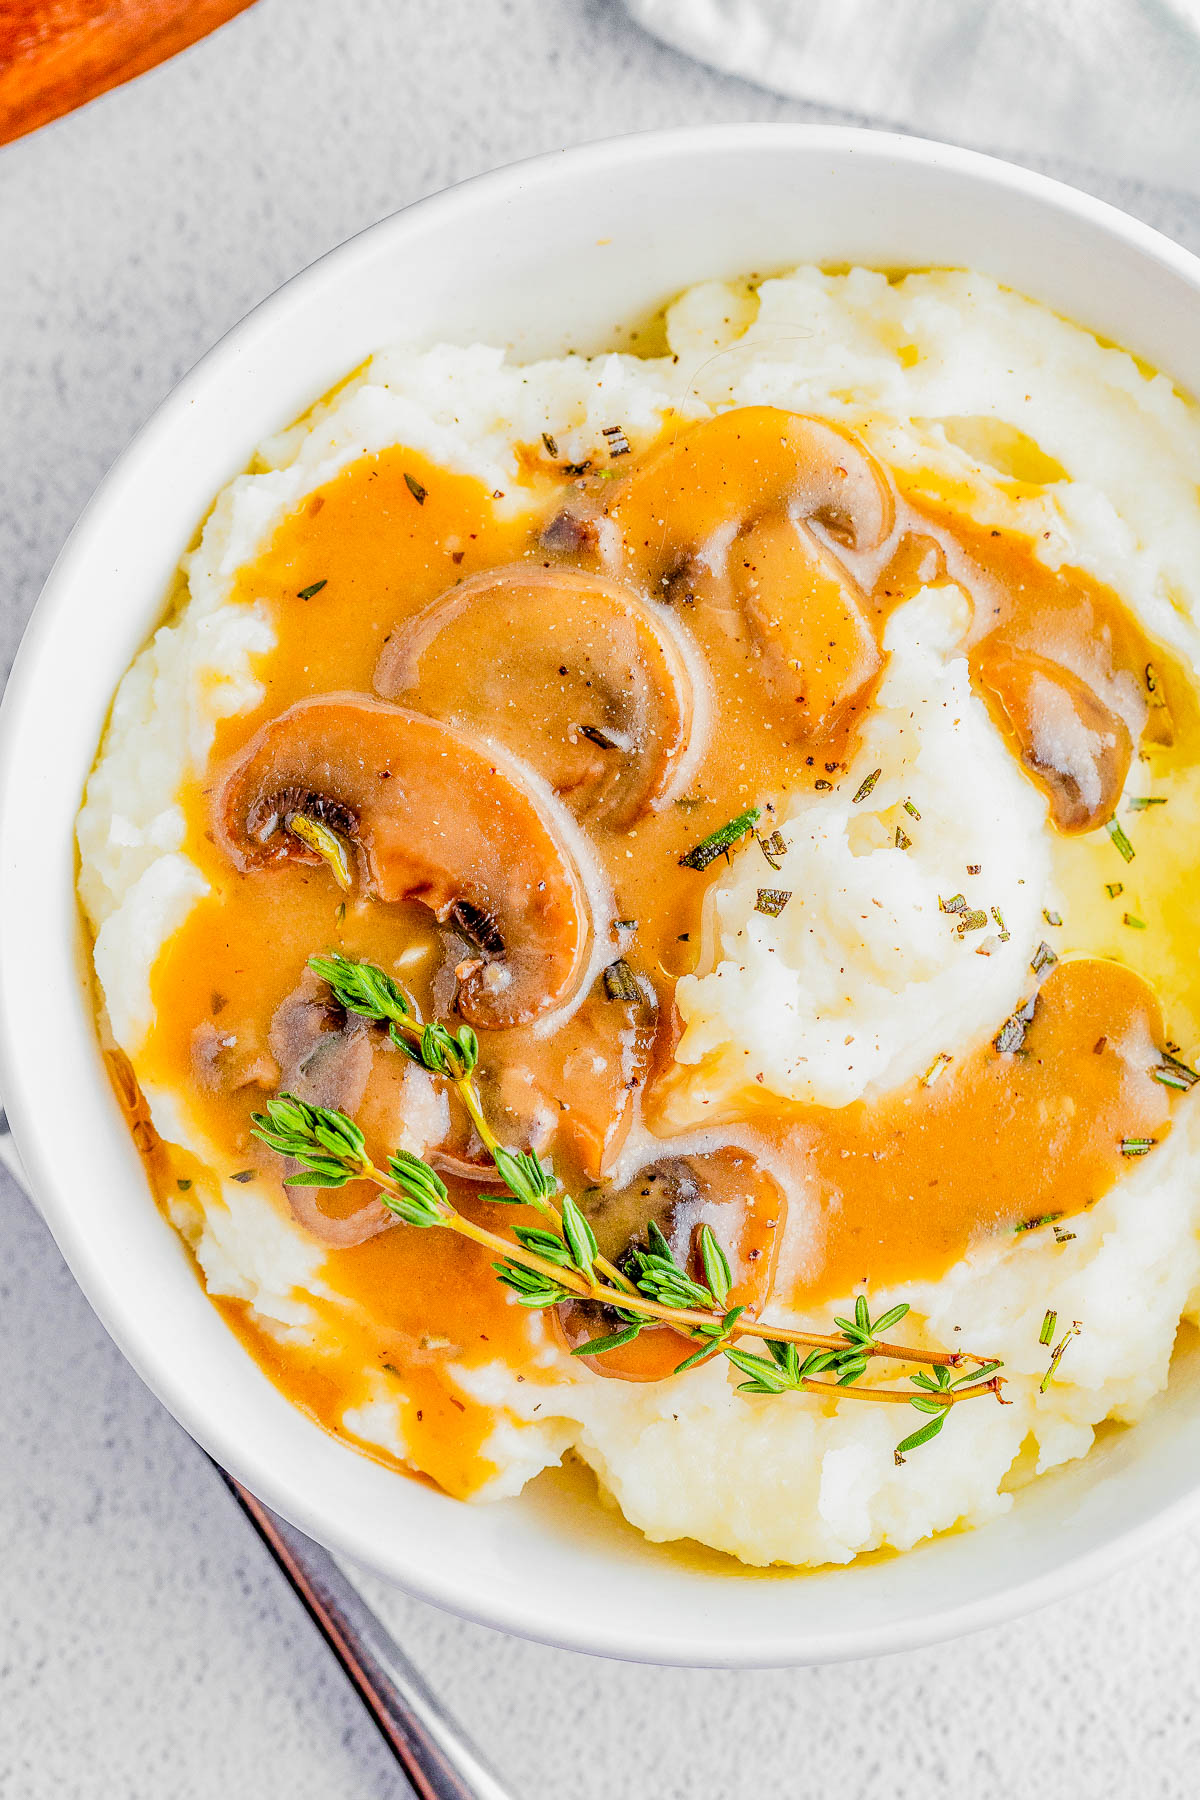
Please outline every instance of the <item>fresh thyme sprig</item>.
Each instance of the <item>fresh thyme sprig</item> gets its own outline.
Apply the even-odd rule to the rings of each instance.
[[[533,1208],[544,1223],[515,1225],[509,1238],[478,1224],[455,1208],[444,1181],[429,1163],[407,1151],[396,1151],[382,1169],[373,1161],[360,1128],[346,1115],[281,1092],[253,1120],[254,1133],[264,1144],[298,1165],[286,1184],[339,1188],[358,1178],[371,1182],[395,1219],[416,1229],[448,1228],[493,1253],[492,1270],[521,1306],[542,1311],[579,1298],[609,1308],[620,1329],[577,1346],[573,1355],[599,1356],[632,1342],[648,1326],[666,1324],[699,1346],[676,1366],[677,1374],[719,1353],[747,1378],[740,1391],[763,1394],[805,1391],[916,1407],[937,1416],[900,1447],[907,1450],[936,1436],[951,1405],[990,1393],[1000,1398],[999,1363],[970,1357],[974,1366],[952,1379],[965,1354],[918,1349],[893,1343],[882,1336],[910,1310],[901,1303],[872,1322],[866,1297],[857,1297],[854,1319],[836,1318],[837,1334],[819,1334],[759,1323],[730,1301],[733,1282],[728,1258],[708,1224],[697,1240],[703,1281],[682,1267],[657,1223],[650,1221],[644,1245],[631,1246],[621,1270],[601,1256],[588,1219],[548,1166],[534,1154],[502,1146],[488,1123],[475,1079],[480,1045],[468,1025],[453,1032],[439,1022],[423,1023],[399,985],[379,967],[334,953],[309,960],[343,1010],[384,1026],[396,1048],[456,1088],[508,1194],[487,1198]],[[856,1386],[874,1358],[921,1364],[935,1373],[910,1377],[921,1390]],[[754,1355],[735,1340],[761,1339],[768,1356]]]

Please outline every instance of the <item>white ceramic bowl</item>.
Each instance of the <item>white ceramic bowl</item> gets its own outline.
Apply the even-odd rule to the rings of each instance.
[[[578,1649],[680,1664],[763,1665],[864,1656],[975,1628],[1048,1600],[1113,1565],[1194,1508],[1200,1487],[1200,1362],[1178,1358],[1168,1393],[1146,1421],[1029,1490],[1001,1522],[924,1544],[905,1556],[814,1574],[756,1573],[656,1548],[553,1481],[517,1502],[469,1507],[386,1471],[323,1433],[267,1383],[202,1293],[181,1243],[158,1214],[100,1066],[74,900],[73,821],[115,684],[158,617],[172,571],[219,488],[246,465],[258,441],[288,422],[374,348],[405,338],[503,341],[525,357],[604,345],[607,332],[702,278],[784,268],[801,260],[886,266],[967,265],[989,272],[1138,353],[1200,392],[1200,261],[1101,203],[1004,163],[929,143],[865,132],[767,124],[639,136],[540,158],[473,181],[387,219],[292,281],[225,338],[167,400],[102,483],[51,574],[9,683],[0,720],[0,1088],[41,1207],[82,1288],[133,1365],[190,1432],[244,1483],[311,1534],[425,1597],[486,1623]]]

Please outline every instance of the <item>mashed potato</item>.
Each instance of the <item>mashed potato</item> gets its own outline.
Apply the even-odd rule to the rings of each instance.
[[[698,419],[732,404],[788,407],[850,425],[895,469],[939,472],[968,496],[975,520],[1029,533],[1047,566],[1076,565],[1117,589],[1152,634],[1196,668],[1200,655],[1200,423],[1166,380],[1052,314],[976,275],[930,272],[893,282],[863,269],[837,277],[804,268],[748,294],[713,282],[690,291],[668,313],[671,355],[647,362],[619,355],[517,366],[489,346],[385,350],[327,404],[265,446],[254,471],[229,484],[186,563],[187,596],[124,678],[79,821],[81,884],[109,1026],[135,1068],[152,1024],[154,959],[208,886],[186,854],[179,790],[203,768],[219,721],[258,702],[255,659],[274,642],[264,609],[233,597],[234,579],[301,499],[363,454],[399,442],[485,481],[516,513],[529,503],[516,448],[551,433],[564,457],[583,460],[617,417],[636,449],[654,439],[668,414]],[[655,1541],[689,1536],[754,1563],[832,1563],[1006,1510],[1017,1457],[1043,1470],[1086,1452],[1102,1419],[1133,1420],[1165,1381],[1178,1321],[1200,1316],[1200,1124],[1185,1101],[1165,1146],[1130,1170],[1058,1243],[1047,1231],[988,1241],[935,1281],[872,1294],[876,1308],[907,1300],[913,1341],[952,1346],[959,1331],[1007,1365],[1009,1407],[959,1407],[936,1442],[897,1467],[895,1409],[737,1394],[735,1373],[719,1359],[665,1383],[606,1382],[566,1358],[546,1333],[523,1381],[500,1363],[460,1372],[462,1391],[501,1410],[485,1453],[497,1471],[475,1497],[508,1495],[572,1446],[591,1464],[628,1518]],[[796,898],[778,919],[753,910],[759,871],[737,860],[710,890],[701,971],[681,982],[676,1124],[694,1128],[753,1082],[784,1098],[838,1106],[919,1076],[939,1053],[964,1054],[993,1035],[1024,994],[1030,958],[1061,890],[1041,796],[1021,774],[967,681],[965,597],[947,580],[898,609],[887,628],[885,675],[841,794],[795,800],[779,822],[789,845],[779,880]],[[174,1207],[212,1292],[246,1300],[273,1332],[321,1345],[324,1253],[263,1189],[212,1179]],[[344,1428],[404,1456],[401,1410],[384,1380],[373,1378]],[[215,1162],[183,1096],[146,1088],[160,1134]],[[1046,1309],[1084,1324],[1046,1395],[1040,1330]],[[940,903],[957,891],[1004,925],[966,941]],[[918,789],[923,830],[909,858],[882,855]],[[1068,915],[1061,951],[1093,949],[1087,926]],[[827,1329],[828,1310],[788,1323]]]

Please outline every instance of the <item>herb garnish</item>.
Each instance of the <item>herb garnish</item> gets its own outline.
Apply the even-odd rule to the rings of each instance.
[[[759,847],[772,870],[777,871],[781,865],[778,859],[786,853],[789,846],[777,827],[767,836],[758,833],[757,840]]]
[[[423,505],[427,496],[427,488],[414,476],[406,471],[404,477],[406,485],[418,505]]]
[[[1043,1346],[1049,1346],[1053,1337],[1057,1322],[1057,1310],[1046,1309],[1039,1334],[1039,1343]]]
[[[776,918],[784,909],[792,895],[790,890],[759,888],[757,892],[755,911]]]
[[[950,1065],[953,1059],[951,1055],[943,1052],[937,1055],[921,1077],[921,1085],[928,1087],[933,1085]]]
[[[1009,1017],[994,1040],[994,1045],[997,1051],[1007,1054],[1015,1053],[1023,1048],[1027,1028],[1034,1018],[1038,997],[1034,995]]]
[[[1053,1351],[1048,1369],[1040,1384],[1040,1391],[1043,1395],[1048,1391],[1064,1354],[1072,1338],[1078,1335],[1081,1329],[1081,1323],[1075,1320]]]
[[[911,847],[912,840],[904,831],[901,826],[897,825],[895,829],[894,847],[898,849],[905,850]]]
[[[1126,927],[1132,928],[1138,930],[1147,930],[1146,922],[1139,917],[1126,911],[1123,915],[1123,922]]]
[[[1051,948],[1048,943],[1043,940],[1039,944],[1030,966],[1033,974],[1039,974],[1045,969],[1056,963],[1058,959],[1056,954]]]
[[[1133,860],[1135,853],[1134,849],[1118,820],[1114,816],[1107,821],[1106,828],[1116,848],[1124,860],[1128,863]]]
[[[1157,1140],[1151,1137],[1128,1137],[1120,1139],[1120,1151],[1123,1156],[1130,1157],[1139,1157],[1148,1154],[1149,1150],[1156,1144]]]
[[[1061,914],[1055,910],[1043,909],[1043,917],[1047,924],[1052,927],[1061,927],[1063,922]]]
[[[903,804],[905,811],[917,821],[921,820],[921,814],[910,799],[906,798]]]
[[[998,906],[993,906],[990,910],[993,919],[997,926],[1001,942],[1009,942],[1011,934],[1006,929],[1001,911]]]
[[[1064,1216],[1062,1211],[1053,1211],[1018,1222],[1013,1228],[1014,1235],[1021,1235],[1025,1234],[1049,1224],[1053,1224]]]
[[[1152,1079],[1167,1087],[1180,1091],[1189,1091],[1200,1079],[1197,1072],[1168,1052],[1162,1051],[1162,1063],[1150,1071]]]
[[[853,804],[859,803],[871,794],[882,772],[882,768],[877,768],[865,777],[852,799]]]
[[[618,424],[603,428],[602,435],[608,441],[607,445],[610,457],[615,458],[630,453],[631,447],[623,428]]]
[[[308,959],[344,1010],[386,1027],[392,1044],[434,1075],[451,1083],[463,1102],[507,1194],[489,1198],[533,1209],[542,1217],[540,1226],[515,1225],[511,1238],[482,1226],[455,1208],[443,1179],[429,1163],[405,1150],[394,1151],[380,1169],[367,1150],[364,1134],[349,1116],[280,1092],[253,1119],[253,1134],[270,1148],[300,1165],[285,1184],[338,1189],[357,1179],[376,1186],[383,1205],[398,1221],[417,1229],[445,1228],[491,1252],[493,1272],[523,1306],[542,1311],[577,1298],[609,1306],[620,1324],[616,1332],[577,1347],[576,1354],[597,1355],[633,1340],[648,1323],[667,1324],[699,1345],[676,1372],[719,1353],[749,1379],[741,1385],[752,1393],[812,1392],[831,1397],[913,1406],[931,1415],[930,1423],[899,1446],[898,1455],[937,1434],[951,1405],[988,1394],[1001,1399],[1000,1363],[957,1352],[923,1350],[891,1343],[882,1336],[910,1310],[903,1302],[872,1322],[865,1296],[857,1297],[854,1320],[835,1318],[836,1333],[821,1334],[761,1323],[730,1304],[732,1278],[728,1260],[710,1227],[700,1234],[703,1282],[681,1267],[662,1233],[650,1222],[645,1243],[628,1259],[629,1275],[601,1256],[588,1220],[547,1163],[530,1152],[510,1150],[497,1140],[484,1113],[475,1076],[480,1045],[471,1027],[421,1022],[394,980],[377,966],[333,954]],[[873,1358],[923,1365],[909,1380],[919,1389],[856,1386]],[[769,1356],[754,1356],[735,1341],[747,1337],[760,1339]],[[951,1377],[965,1359],[975,1365]]]
[[[627,962],[623,959],[618,959],[604,969],[602,978],[606,996],[611,1000],[636,1001],[642,997],[635,978]]]
[[[311,598],[321,591],[327,584],[327,577],[313,583],[304,589],[298,591],[298,597],[302,600],[307,600]]]
[[[737,842],[749,833],[761,816],[761,810],[755,807],[749,809],[713,832],[679,859],[679,865],[702,871],[720,856],[727,853]]]
[[[555,438],[549,432],[543,432],[541,435],[542,442],[549,456],[555,459],[558,457],[558,446]]]
[[[1119,882],[1105,884],[1107,894],[1111,898],[1115,898],[1124,892],[1124,884]]]
[[[1128,805],[1130,811],[1143,811],[1155,806],[1162,806],[1167,804],[1167,796],[1138,796],[1129,798]]]
[[[985,911],[978,909],[969,909],[958,914],[957,929],[960,938],[969,932],[987,927],[988,921],[988,915]]]
[[[353,884],[353,874],[346,844],[339,834],[321,821],[302,813],[295,813],[285,819],[285,829],[321,857],[331,871],[341,890],[348,892]]]

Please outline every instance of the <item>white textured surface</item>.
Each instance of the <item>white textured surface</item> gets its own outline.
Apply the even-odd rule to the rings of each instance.
[[[608,0],[406,0],[260,0],[260,6],[183,59],[0,155],[0,383],[7,429],[0,435],[0,598],[5,662],[68,527],[108,463],[181,372],[255,300],[332,244],[414,197],[515,156],[621,130],[704,120],[806,116],[804,110],[703,71],[636,35]],[[374,1800],[403,1788],[344,1684],[203,1460],[124,1366],[74,1288],[44,1230],[8,1181],[0,1189],[0,1788],[4,1800],[274,1800]],[[371,1586],[372,1597],[448,1699],[467,1718],[525,1800],[571,1793],[594,1800],[877,1800],[1021,1800],[1036,1793],[1091,1800],[1192,1795],[1200,1749],[1200,1528],[1091,1594],[987,1636],[869,1666],[748,1676],[628,1669],[509,1642]],[[1200,206],[1177,195],[1079,179],[1200,249]]]

